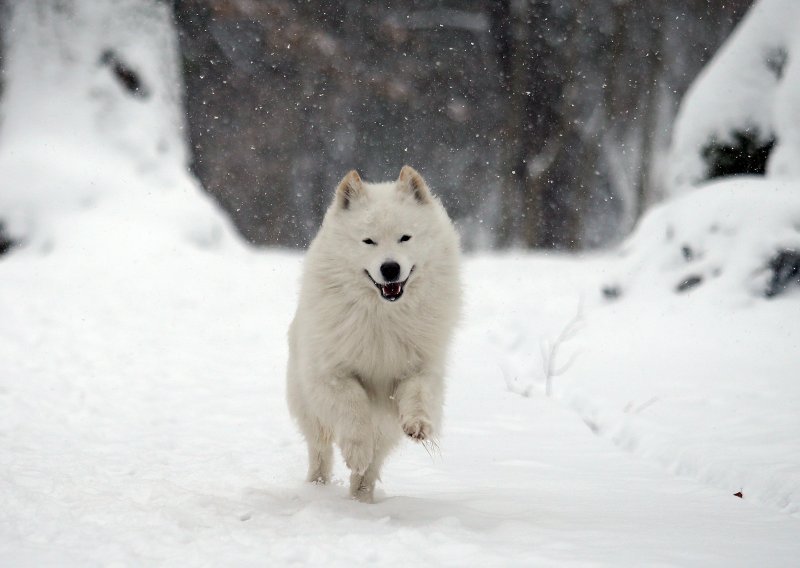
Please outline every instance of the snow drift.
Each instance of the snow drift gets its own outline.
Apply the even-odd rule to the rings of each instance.
[[[182,239],[207,247],[229,240],[229,226],[188,172],[188,155],[185,141],[176,38],[167,4],[142,0],[69,0],[62,2],[38,0],[13,4],[6,39],[5,81],[0,138],[0,218],[11,238],[42,252],[57,246],[91,247],[101,242],[124,239],[143,249],[149,243],[157,246],[158,236],[178,231]],[[102,208],[104,215],[85,216],[84,211]]]
[[[686,293],[701,290],[712,300],[740,302],[750,296],[773,296],[796,287],[800,276],[790,269],[794,253],[800,252],[800,188],[795,181],[778,181],[767,178],[741,176],[711,183],[656,207],[646,214],[632,235],[620,249],[621,262],[618,274],[610,279],[602,289],[608,299],[637,295],[641,297],[661,293]]]

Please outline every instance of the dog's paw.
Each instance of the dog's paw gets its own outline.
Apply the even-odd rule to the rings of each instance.
[[[307,482],[311,483],[315,485],[326,485],[329,481],[328,477],[327,477],[322,474],[312,473],[307,476]]]
[[[345,439],[340,444],[343,458],[348,468],[356,475],[363,476],[372,461],[374,450],[372,441],[361,439]]]
[[[405,434],[409,437],[417,441],[423,441],[428,440],[432,437],[433,429],[432,424],[427,419],[418,417],[406,420],[402,423],[402,427]]]
[[[365,503],[374,503],[374,495],[375,481],[367,482],[364,476],[353,473],[350,478],[350,495],[352,499]]]

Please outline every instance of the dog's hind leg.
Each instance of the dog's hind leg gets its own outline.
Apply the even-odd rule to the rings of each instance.
[[[374,491],[375,485],[379,477],[381,465],[385,456],[376,456],[364,474],[351,473],[350,480],[350,495],[352,498],[365,503],[372,503],[374,499]]]
[[[321,380],[314,385],[313,394],[310,404],[322,425],[333,433],[334,439],[340,448],[345,463],[351,471],[363,476],[373,459],[374,443],[374,430],[370,413],[369,400],[366,392],[357,379],[349,375],[335,375]]]
[[[310,434],[306,432],[306,438],[308,449],[308,456],[309,462],[307,480],[309,482],[325,484],[330,480],[333,462],[333,449],[331,436],[320,426],[317,424]]]
[[[350,480],[350,496],[354,499],[366,503],[372,503],[373,500],[375,481],[369,482],[367,479],[367,473],[360,475],[356,473],[351,473]]]
[[[372,503],[374,499],[374,490],[376,483],[380,478],[380,471],[385,460],[396,442],[396,438],[392,437],[384,437],[379,434],[375,442],[375,449],[372,462],[363,475],[352,473],[350,479],[350,494],[352,498],[367,503]]]
[[[307,481],[325,484],[329,481],[333,462],[333,450],[332,445],[333,437],[330,431],[324,428],[318,418],[314,415],[309,407],[308,401],[301,388],[299,379],[296,375],[294,359],[290,357],[287,381],[287,399],[290,412],[295,419],[307,443],[309,463]]]

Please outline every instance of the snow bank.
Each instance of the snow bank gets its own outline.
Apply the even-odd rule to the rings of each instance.
[[[620,250],[621,259],[617,275],[610,278],[603,288],[604,294],[611,299],[622,297],[654,298],[664,294],[701,293],[710,301],[740,303],[753,296],[769,296],[782,292],[786,285],[791,292],[800,281],[800,276],[778,284],[774,283],[775,273],[773,263],[782,251],[800,252],[800,192],[796,182],[749,176],[740,176],[715,182],[656,207],[647,213]]]
[[[800,294],[787,295],[771,300],[724,296],[716,299],[710,286],[681,296],[639,290],[635,300],[615,302],[595,310],[586,319],[580,333],[564,347],[565,357],[574,355],[574,362],[557,383],[556,394],[579,412],[592,429],[625,450],[655,462],[679,476],[692,478],[732,493],[743,492],[744,498],[796,516],[800,514],[800,422],[797,417],[800,389],[795,368],[800,357],[800,336],[797,332],[797,316],[800,312]]]
[[[64,2],[36,1],[13,4],[6,40],[5,81],[0,140],[0,218],[13,238],[43,252],[57,246],[83,246],[123,239],[140,248],[163,234],[178,232],[181,240],[207,247],[230,239],[230,226],[187,172],[188,155],[183,133],[183,115],[176,39],[167,4],[142,0],[69,0]],[[103,215],[84,216],[84,212],[103,208]]]
[[[747,267],[736,267],[704,284],[677,294],[673,287],[684,275],[680,236],[699,238],[690,242],[702,256],[701,244],[705,238],[741,239],[740,246],[754,246],[759,241],[747,239],[746,223],[737,225],[737,234],[724,235],[725,227],[709,236],[703,223],[694,234],[679,224],[670,247],[651,247],[653,258],[639,257],[645,269],[617,301],[604,300],[598,293],[601,283],[630,268],[631,258],[537,259],[488,259],[470,264],[474,274],[489,274],[502,285],[490,285],[486,279],[473,277],[470,296],[478,299],[470,314],[471,321],[484,321],[483,346],[474,348],[486,354],[481,373],[519,396],[536,399],[550,388],[554,397],[575,410],[600,438],[679,477],[693,479],[716,488],[730,496],[742,491],[745,501],[800,516],[800,421],[797,417],[800,389],[795,370],[800,359],[800,335],[797,331],[797,318],[800,313],[800,289],[769,299],[743,291],[737,277],[753,278]],[[665,207],[654,219],[646,236],[655,241],[666,241],[665,222],[673,211]],[[706,266],[711,259],[698,258],[697,265]],[[673,251],[670,257],[661,254],[662,249]],[[760,214],[754,210],[753,228]],[[542,435],[558,435],[544,429]],[[671,273],[675,280],[662,278]]]
[[[588,295],[589,309],[577,333],[570,333],[560,342],[558,376],[533,379],[533,385],[553,382],[556,396],[577,410],[592,430],[624,449],[661,465],[676,475],[689,477],[795,516],[800,515],[800,426],[797,416],[800,392],[796,369],[800,356],[800,335],[796,332],[800,301],[800,139],[796,127],[800,117],[800,5],[794,0],[759,0],[693,85],[681,106],[673,137],[667,185],[673,198],[647,212],[600,277],[603,284]],[[528,339],[527,349],[533,351],[543,339]]]
[[[794,0],[761,0],[756,3],[723,46],[694,82],[683,101],[675,123],[666,183],[669,193],[682,193],[692,186],[713,176],[714,159],[734,159],[735,150],[747,145],[752,155],[751,167],[756,168],[759,160],[768,153],[769,144],[775,143],[766,165],[767,175],[800,177],[800,135],[796,128],[800,115],[800,4]]]

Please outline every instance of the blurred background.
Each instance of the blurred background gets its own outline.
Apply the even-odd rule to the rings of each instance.
[[[462,227],[467,247],[521,246],[572,249],[605,245],[627,233],[645,206],[660,198],[659,159],[669,144],[670,128],[684,91],[750,5],[748,0],[606,1],[414,1],[396,2],[332,1],[177,0],[174,15],[179,31],[194,168],[205,187],[224,205],[247,238],[260,244],[305,245],[314,233],[333,187],[348,169],[355,167],[369,180],[393,179],[405,162],[420,169]]]
[[[312,0],[201,0],[94,2],[87,0],[31,0],[10,15],[13,0],[0,0],[5,49],[15,49],[33,76],[44,60],[61,59],[61,68],[70,68],[85,54],[85,67],[110,71],[122,89],[140,106],[159,96],[161,83],[175,83],[188,166],[248,241],[260,245],[303,248],[314,235],[338,179],[354,167],[368,180],[394,179],[404,163],[419,169],[444,201],[470,249],[505,248],[584,249],[613,244],[629,233],[644,208],[664,197],[664,164],[677,108],[688,86],[750,6],[750,0],[601,1],[465,0],[384,2]],[[173,75],[141,58],[142,44],[156,44],[151,59],[177,51]],[[63,79],[52,79],[48,94],[48,109],[65,88]],[[150,34],[147,20],[167,18],[173,29]],[[170,32],[177,37],[177,46],[162,37]],[[6,119],[18,107],[6,103]],[[117,123],[132,122],[127,110]],[[95,36],[91,50],[79,47]],[[20,41],[39,37],[20,49]]]

